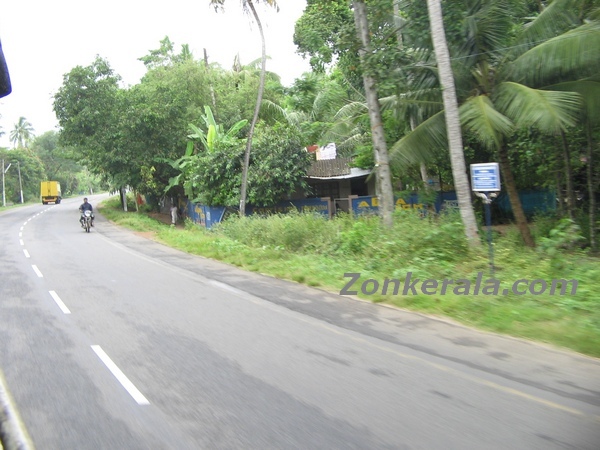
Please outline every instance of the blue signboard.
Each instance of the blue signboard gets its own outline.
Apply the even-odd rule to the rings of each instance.
[[[480,164],[471,164],[471,172],[472,190],[478,192],[501,191],[500,178],[499,163],[482,163]]]

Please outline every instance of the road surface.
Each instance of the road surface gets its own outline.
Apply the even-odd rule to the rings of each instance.
[[[97,214],[96,225],[88,235],[78,225],[80,199],[66,199],[59,205],[34,205],[0,212],[0,366],[13,406],[32,445],[40,449],[593,449],[600,448],[600,361],[543,345],[465,328],[448,321],[339,296],[179,252],[115,226]],[[94,206],[100,197],[89,196]]]

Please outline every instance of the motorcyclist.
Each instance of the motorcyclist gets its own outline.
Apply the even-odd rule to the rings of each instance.
[[[91,226],[94,226],[94,221],[93,206],[88,202],[88,198],[87,197],[83,199],[83,203],[80,205],[79,210],[81,214],[80,221],[82,227],[84,227],[84,215],[85,211],[89,211],[92,213],[91,218]]]

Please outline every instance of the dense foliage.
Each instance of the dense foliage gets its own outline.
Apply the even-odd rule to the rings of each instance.
[[[557,193],[557,216],[577,220],[592,247],[597,226],[600,147],[600,77],[600,0],[555,0],[547,2],[514,0],[442,0],[444,23],[458,97],[466,163],[503,160],[503,190],[548,189]],[[236,58],[230,71],[192,55],[187,45],[177,46],[167,37],[140,59],[148,71],[137,85],[125,87],[106,59],[98,57],[87,67],[76,67],[66,74],[53,102],[61,132],[32,137],[32,126],[23,117],[11,132],[16,147],[6,161],[20,161],[26,196],[36,197],[40,178],[57,178],[69,194],[97,189],[100,182],[112,189],[126,185],[153,198],[184,193],[208,203],[235,206],[240,193],[242,155],[259,83],[260,60],[244,64]],[[391,150],[394,187],[399,191],[424,189],[424,183],[452,191],[454,183],[447,150],[443,106],[426,2],[379,0],[366,2],[372,50],[361,64],[352,4],[349,0],[309,0],[303,15],[296,24],[294,38],[299,53],[310,59],[314,72],[305,74],[289,87],[282,86],[277,75],[267,72],[263,102],[250,155],[248,203],[268,204],[300,188],[307,165],[302,149],[309,145],[335,142],[341,155],[354,157],[354,165],[372,169],[375,163],[362,77],[365,72],[377,81],[385,141]],[[207,106],[223,131],[245,122],[235,133],[236,143],[208,152],[193,135],[190,124],[201,129]],[[7,190],[14,199],[16,170],[7,171]],[[173,163],[185,156],[195,160],[184,167]],[[193,152],[185,152],[190,139],[196,143]]]
[[[457,91],[467,163],[498,161],[502,162],[503,186],[510,193],[512,207],[526,242],[533,244],[516,190],[546,187],[557,191],[559,207],[573,219],[577,210],[584,208],[589,212],[589,229],[596,229],[594,198],[598,190],[598,139],[600,84],[597,74],[600,69],[600,42],[599,1],[557,0],[549,2],[506,0],[464,1],[442,1],[445,29]],[[436,64],[431,52],[431,42],[426,2],[395,2],[383,0],[367,2],[371,44],[377,50],[368,54],[366,64],[346,63],[356,53],[357,43],[350,13],[353,2],[312,0],[296,26],[295,42],[316,68],[335,67],[351,85],[356,78],[356,71],[365,71],[377,79],[382,111],[390,113],[383,125],[395,172],[397,186],[408,184],[418,188],[432,179],[449,189],[454,188],[449,164],[444,116]],[[355,105],[340,109],[338,117],[346,123],[364,124],[365,108]],[[371,147],[363,144],[354,148],[362,165],[369,164]]]

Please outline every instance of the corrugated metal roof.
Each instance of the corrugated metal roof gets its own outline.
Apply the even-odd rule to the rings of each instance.
[[[360,177],[367,176],[371,173],[371,170],[367,169],[353,168],[349,168],[349,173],[340,175],[326,176],[308,176],[308,178],[313,179],[320,179],[324,180],[337,179],[347,179],[356,178]]]

